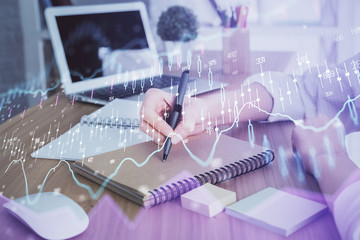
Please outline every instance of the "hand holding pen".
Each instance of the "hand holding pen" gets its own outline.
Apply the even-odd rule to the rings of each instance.
[[[146,93],[144,101],[140,111],[140,115],[141,119],[140,124],[140,129],[150,137],[160,147],[165,141],[168,136],[172,144],[176,144],[182,141],[180,139],[186,140],[189,136],[203,133],[202,112],[207,112],[208,106],[206,101],[199,97],[186,99],[186,104],[184,100],[182,112],[186,112],[184,116],[180,117],[176,128],[174,129],[169,125],[169,121],[165,122],[164,116],[174,111],[174,107],[178,100],[178,98],[172,94],[156,88],[151,88]]]

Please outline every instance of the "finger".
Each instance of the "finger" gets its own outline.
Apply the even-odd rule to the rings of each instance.
[[[175,95],[164,91],[160,90],[161,91],[157,93],[157,95],[162,97],[163,99],[168,105],[173,106],[175,101]]]
[[[151,140],[156,144],[159,144],[160,146],[164,144],[165,143],[165,139],[167,138],[159,138]]]
[[[197,135],[202,133],[206,130],[205,129],[204,130],[201,124],[197,124],[196,123],[195,128],[193,132],[193,135]]]
[[[190,130],[185,128],[180,127],[177,129],[176,129],[175,133],[180,135],[182,139],[186,142],[188,137],[195,135],[196,135],[200,134],[204,132],[204,130],[201,125],[195,125],[195,128]],[[181,140],[178,136],[174,135],[170,138],[172,139],[172,143],[175,144],[179,143]]]
[[[163,145],[166,139],[166,136],[162,135],[162,134],[158,132],[155,134],[155,138],[154,140],[155,142],[161,144],[159,145]]]
[[[145,119],[149,122],[154,121],[157,117],[158,116],[163,116],[160,114],[172,107],[171,106],[167,101],[168,101],[168,97],[159,95],[159,94],[163,94],[162,91],[156,91],[152,90],[150,95],[148,95],[149,89],[147,93],[147,94],[144,101],[143,102],[140,111],[140,115],[141,119]]]
[[[149,124],[153,128],[157,131],[166,136],[169,136],[172,132],[173,134],[173,130],[169,124],[157,114],[152,112],[145,115],[147,116],[144,117],[142,122]]]
[[[158,89],[152,88],[151,88],[146,92],[145,97],[143,102],[143,106],[147,108],[150,107],[150,109],[153,107],[158,105],[158,103],[164,102],[169,105],[172,106],[175,100],[174,95],[170,93]]]
[[[155,105],[149,106],[143,104],[141,111],[141,122],[146,122],[151,125],[155,127],[155,129],[159,131],[163,134],[167,136],[171,133],[173,132],[173,130],[167,122],[163,119],[164,115],[163,112],[168,111],[168,109],[166,108],[170,107],[166,104],[160,107]]]
[[[179,135],[181,136],[181,139],[179,136],[175,135],[172,137],[172,144],[176,144],[180,142],[182,137],[183,140],[185,139],[189,136],[193,134],[195,129],[195,123],[189,121],[187,122],[183,122],[183,121],[178,124],[179,125],[175,128],[174,132]]]
[[[166,136],[161,133],[161,132],[154,129],[152,125],[151,125],[146,122],[144,122],[140,124],[140,130],[147,134],[149,137],[153,138],[156,143],[159,140],[162,144],[165,141],[166,137]]]

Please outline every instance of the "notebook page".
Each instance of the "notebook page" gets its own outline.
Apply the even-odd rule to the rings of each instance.
[[[37,158],[59,159],[72,160],[78,160],[90,156],[116,150],[117,149],[125,149],[130,146],[136,144],[150,140],[148,136],[139,130],[138,128],[133,130],[99,125],[97,126],[78,123],[68,131],[56,139],[53,140],[42,148],[32,153],[31,156]],[[101,117],[103,120],[105,117],[114,118],[122,118],[139,119],[139,110],[141,106],[141,102],[120,99],[116,99],[89,115],[91,118]]]
[[[146,164],[141,167],[136,166],[134,163],[128,160],[123,163],[118,172],[112,179],[114,181],[130,188],[135,189],[141,192],[145,195],[151,190],[168,183],[170,179],[174,181],[178,175],[181,181],[184,177],[183,173],[186,172],[190,173],[191,177],[226,165],[237,161],[245,159],[262,152],[263,148],[255,145],[253,149],[248,142],[236,139],[222,134],[218,143],[213,157],[210,164],[204,167],[200,165],[188,155],[189,154],[181,143],[173,146],[166,162],[162,163],[162,151],[155,153]],[[113,173],[120,163],[125,158],[133,158],[138,164],[142,164],[150,154],[157,150],[157,145],[152,142],[146,142],[127,148],[126,151],[118,150],[84,159],[83,164],[88,168],[106,177]],[[187,146],[203,163],[207,160],[215,141],[216,135],[203,134],[189,139]]]

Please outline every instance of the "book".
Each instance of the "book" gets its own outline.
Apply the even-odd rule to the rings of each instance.
[[[53,139],[46,145],[34,151],[31,156],[35,158],[58,159],[62,159],[74,161],[87,157],[111,151],[121,148],[125,148],[139,143],[151,140],[151,138],[139,129],[139,123],[140,119],[139,110],[141,106],[141,102],[120,99],[116,99],[89,115],[82,116],[81,121],[66,132],[60,136]]]
[[[251,223],[268,230],[282,235],[287,236],[298,230],[318,217],[328,209],[326,205],[310,200],[303,198],[269,187],[248,197],[241,200],[226,208],[226,213],[247,222]]]
[[[184,144],[180,143],[173,146],[166,162],[162,162],[162,148],[158,149],[158,145],[152,142],[141,143],[130,147],[125,150],[120,149],[115,151],[98,155],[74,162],[74,171],[81,175],[146,208],[149,208],[174,199],[187,192],[208,182],[214,184],[236,177],[267,165],[274,159],[274,154],[272,150],[268,149],[264,149],[260,146],[254,145],[253,147],[247,142],[221,134],[217,140],[216,134],[210,134],[205,133],[201,135],[190,137],[186,144],[187,150]]]

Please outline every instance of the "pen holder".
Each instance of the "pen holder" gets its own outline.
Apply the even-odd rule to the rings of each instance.
[[[249,34],[249,30],[245,28],[224,28],[223,31],[223,73],[226,74],[236,75],[240,73],[251,73],[250,56],[250,49]]]

